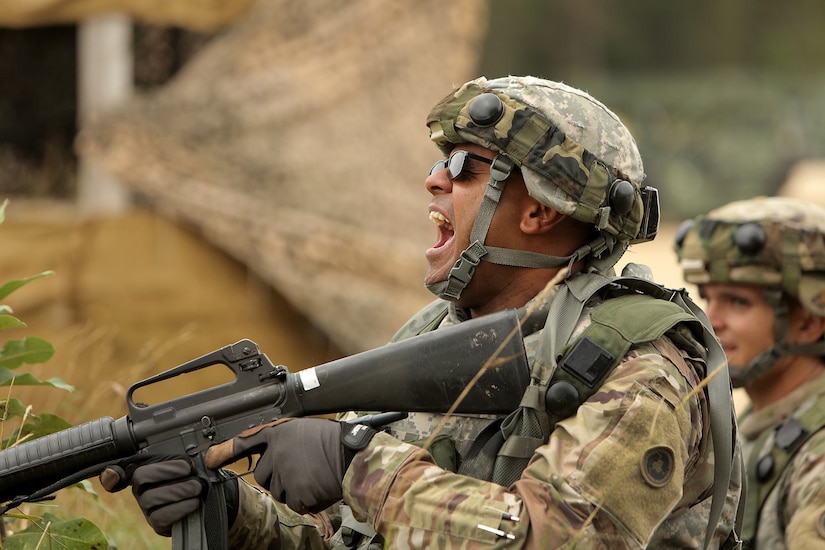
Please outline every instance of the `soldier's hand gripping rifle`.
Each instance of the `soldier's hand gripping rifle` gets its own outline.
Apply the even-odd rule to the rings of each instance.
[[[172,548],[181,550],[226,548],[227,521],[222,472],[205,467],[204,458],[210,446],[230,439],[249,428],[281,418],[355,411],[447,412],[505,414],[517,408],[530,378],[516,310],[507,310],[290,374],[286,367],[273,365],[251,340],[242,340],[135,384],[127,392],[128,415],[115,420],[104,417],[0,451],[0,512],[20,504],[44,499],[59,489],[97,475],[109,465],[125,466],[187,455],[209,487],[204,505],[172,529]],[[235,372],[233,381],[157,404],[142,405],[134,401],[134,393],[168,379],[220,363]]]

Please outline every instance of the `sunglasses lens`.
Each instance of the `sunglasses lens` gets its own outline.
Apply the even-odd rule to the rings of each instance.
[[[452,153],[447,160],[438,160],[430,170],[430,175],[433,175],[447,168],[448,170],[448,176],[450,180],[455,180],[462,174],[466,160],[471,154],[463,150],[459,150]],[[477,158],[492,164],[492,161],[490,161],[481,157],[472,156],[472,158]]]
[[[467,151],[460,150],[453,153],[447,160],[447,164],[449,171],[449,178],[453,180],[459,177],[462,173],[467,155]]]
[[[447,165],[447,161],[445,160],[439,160],[434,164],[429,173],[430,177],[431,176],[443,170]]]

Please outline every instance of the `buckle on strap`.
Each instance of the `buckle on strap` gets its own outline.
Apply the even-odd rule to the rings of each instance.
[[[456,279],[465,285],[470,281],[476,268],[480,262],[482,257],[487,254],[486,248],[477,240],[461,253],[460,257],[456,262],[450,272],[450,279]]]
[[[510,175],[514,166],[513,161],[504,155],[499,154],[494,159],[490,169],[490,181],[488,185],[499,190],[503,189],[504,182]]]

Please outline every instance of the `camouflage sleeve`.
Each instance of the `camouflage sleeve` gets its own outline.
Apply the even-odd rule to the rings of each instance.
[[[820,430],[805,443],[797,453],[788,469],[789,474],[785,480],[782,493],[784,494],[783,503],[775,517],[783,519],[786,548],[825,549],[825,430]],[[772,529],[771,525],[760,521],[759,531]],[[782,526],[775,525],[773,530],[779,530]]]
[[[603,387],[581,406],[577,415],[558,424],[548,443],[538,449],[520,479],[510,489],[488,482],[448,472],[435,466],[425,451],[378,433],[367,448],[356,455],[344,478],[344,497],[359,519],[371,522],[392,547],[509,548],[552,548],[581,543],[587,548],[643,548],[656,529],[683,500],[685,471],[695,467],[702,429],[699,392],[691,393],[699,377],[687,378],[681,372],[689,370],[674,347],[660,350],[649,346],[640,352],[631,352],[611,374]]]
[[[323,550],[329,547],[327,542],[334,532],[330,518],[325,513],[302,515],[293,511],[283,504],[277,502],[267,493],[239,479],[239,508],[237,517],[228,534],[228,547],[243,550],[264,550],[270,548],[299,548],[307,550]]]

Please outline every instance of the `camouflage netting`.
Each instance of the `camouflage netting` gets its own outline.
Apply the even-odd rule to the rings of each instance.
[[[362,0],[352,2],[267,0],[254,4],[246,16],[209,44],[168,84],[150,95],[138,96],[119,111],[88,124],[77,140],[78,154],[102,165],[170,218],[194,226],[203,236],[260,275],[327,333],[343,351],[352,352],[381,345],[408,316],[432,297],[423,288],[424,249],[436,239],[427,215],[428,195],[423,186],[424,176],[439,154],[428,138],[425,114],[453,85],[473,77],[486,28],[486,3],[468,0],[445,3],[435,0],[398,1]],[[220,296],[208,298],[220,308]]]

